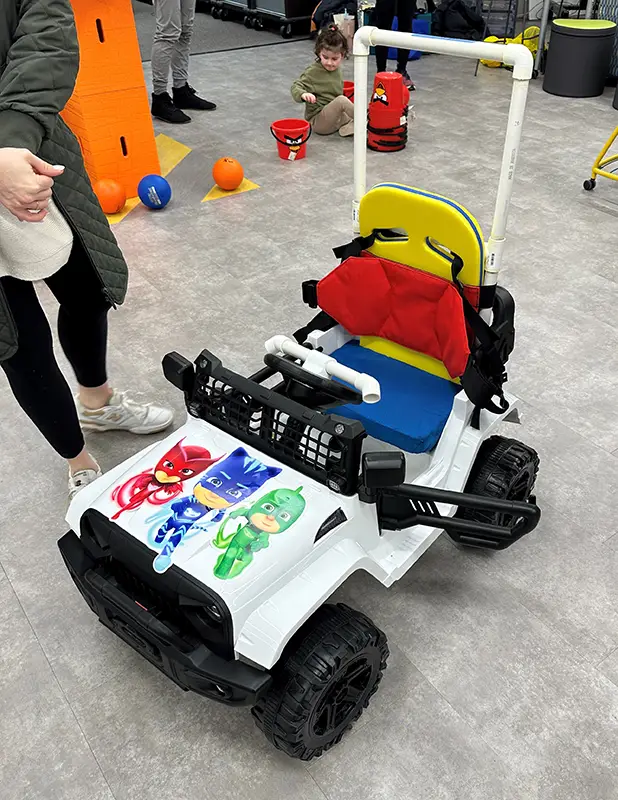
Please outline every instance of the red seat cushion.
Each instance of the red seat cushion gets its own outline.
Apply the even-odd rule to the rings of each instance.
[[[468,338],[461,297],[452,282],[425,272],[367,254],[362,256],[348,258],[317,284],[317,297],[319,306],[351,334],[357,336],[377,336],[416,351],[433,357],[443,362],[451,378],[459,377],[464,373],[470,352]]]

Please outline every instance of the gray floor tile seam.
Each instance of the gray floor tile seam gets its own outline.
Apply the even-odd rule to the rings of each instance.
[[[15,509],[24,502],[24,497],[18,497],[2,507],[2,515],[0,519],[8,518],[12,518]],[[58,491],[57,493],[53,493],[53,499],[67,498],[67,494],[62,491]],[[58,469],[63,470],[62,462],[59,458],[58,463]],[[45,444],[43,438],[40,443]],[[68,507],[68,499],[66,502],[66,507]],[[1,557],[0,559],[0,565],[1,563]]]
[[[613,533],[606,537],[599,540],[602,545],[607,545],[615,539],[618,541],[617,536],[618,538],[618,531]],[[616,457],[618,461],[618,450],[611,454],[611,455]]]
[[[496,759],[505,764],[503,755],[492,745],[491,740],[487,737],[478,729],[473,720],[456,708],[453,704],[434,683],[404,652],[404,654],[412,664],[421,674],[422,678],[450,709],[453,713],[461,722],[469,732],[471,737],[475,737],[479,740],[483,742]],[[512,783],[519,789],[524,790],[525,786],[515,775],[511,775]],[[394,701],[386,705],[387,706],[379,713],[381,717],[398,701]],[[406,764],[401,766],[407,771],[415,769],[413,764]],[[418,691],[422,685],[422,681],[412,689],[412,694]],[[377,721],[372,719],[364,728],[369,728]],[[311,774],[311,764],[308,767],[309,774]],[[328,800],[335,800],[335,798],[331,798],[328,794]],[[354,728],[350,733],[354,735]]]
[[[325,800],[336,800],[336,798],[331,795],[326,793],[321,785],[317,781],[311,772],[308,764],[304,763],[303,762],[302,766],[305,772],[317,790],[324,799]],[[320,762],[321,757],[315,760]]]
[[[515,395],[535,411],[548,417],[553,421],[563,425],[576,435],[585,440],[585,441],[604,453],[618,460],[618,449],[612,450],[603,446],[580,431],[572,427],[564,415],[556,415],[551,411],[546,408],[541,408],[534,402],[520,394]],[[558,354],[553,354],[558,358]]]
[[[618,683],[602,671],[602,666],[611,658],[618,652],[618,646],[615,648],[596,664],[595,669],[601,673],[602,677],[609,681],[609,682],[618,687]]]
[[[48,663],[52,674],[68,707],[78,729],[91,755],[95,762],[103,780],[112,797],[116,800],[116,795],[115,795],[99,760],[91,745],[89,740],[65,691],[45,651],[43,645],[37,637],[37,640]]]
[[[598,662],[590,661],[585,654],[580,652],[574,644],[565,637],[561,630],[542,617],[525,603],[519,596],[516,601],[520,606],[543,626],[548,629],[574,654],[585,663],[597,669],[601,663],[611,656],[618,648],[618,631],[616,645]],[[464,554],[465,558],[483,571],[487,576],[492,577],[491,571],[487,569],[483,561],[474,558],[473,554],[464,549]],[[506,583],[511,591],[518,592],[517,586],[509,579],[509,575],[501,575],[501,584]],[[549,507],[556,511],[561,512],[554,504],[542,501],[542,507]],[[618,535],[618,532],[607,539],[600,542],[600,546],[604,545],[612,538]],[[511,570],[516,570],[516,567],[511,567]],[[594,636],[590,636],[596,641],[598,641]],[[417,665],[412,662],[414,666],[418,669]]]
[[[112,797],[116,798],[106,777],[99,761],[96,756],[73,708],[56,673],[43,644],[39,638],[30,618],[24,607],[18,594],[1,562],[0,563],[0,568],[5,576],[30,629],[35,640],[43,655],[51,673],[64,701],[69,709],[73,717],[83,739],[91,754]]]
[[[477,726],[472,718],[467,714],[458,709],[431,680],[422,670],[421,668],[412,661],[413,665],[419,670],[425,680],[452,710],[455,715],[461,720],[474,736],[478,737],[501,762],[505,764],[503,754],[493,746],[491,740]],[[553,734],[559,741],[568,746],[572,745],[572,741],[568,737],[564,737],[560,732],[554,731]],[[526,787],[522,781],[515,775],[510,775],[515,786],[524,791]],[[582,748],[580,753],[591,766],[591,768],[595,768],[595,763]],[[602,678],[614,687],[618,689],[618,685],[613,682],[610,678],[600,673],[600,677]],[[535,617],[547,630],[547,625],[543,620],[539,620]],[[533,744],[526,744],[526,749],[533,749]],[[600,672],[597,667],[592,667],[596,672]],[[551,627],[552,632],[556,632]],[[564,641],[563,637],[558,637]],[[523,604],[519,604],[524,608]]]

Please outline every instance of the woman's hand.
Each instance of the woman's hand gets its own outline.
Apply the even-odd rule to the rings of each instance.
[[[11,148],[0,148],[0,203],[19,220],[27,222],[41,222],[47,215],[48,204],[52,196],[53,177],[63,174],[64,166],[52,166],[25,149]]]
[[[301,95],[301,99],[305,102],[313,104],[317,102],[317,99],[315,95],[311,93],[304,93]]]

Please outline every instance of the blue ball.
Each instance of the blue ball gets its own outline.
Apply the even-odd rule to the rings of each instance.
[[[168,181],[161,176],[153,174],[144,177],[140,182],[138,186],[138,194],[141,201],[144,205],[151,209],[159,210],[164,208],[169,202],[172,196],[172,190]]]

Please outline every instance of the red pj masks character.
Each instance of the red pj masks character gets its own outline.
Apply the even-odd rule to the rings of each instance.
[[[135,476],[113,490],[112,498],[121,508],[111,517],[116,520],[125,510],[133,510],[141,506],[146,501],[154,505],[162,505],[183,491],[183,481],[197,476],[222,457],[213,458],[208,450],[202,447],[190,445],[184,446],[184,438],[163,455],[152,472],[146,471]]]

